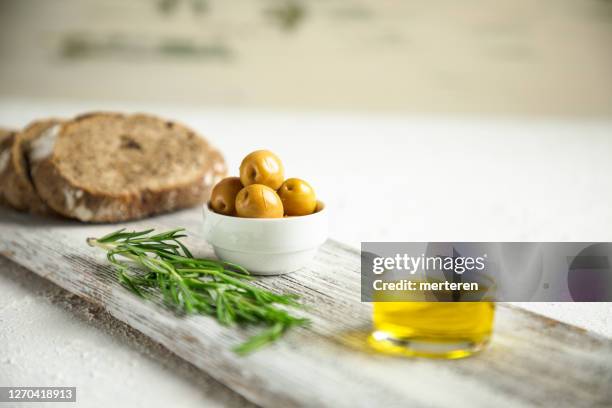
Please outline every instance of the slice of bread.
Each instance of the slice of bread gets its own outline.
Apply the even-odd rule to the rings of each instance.
[[[224,176],[226,171],[223,157],[195,132],[180,124],[144,114],[124,115],[116,113],[98,113],[84,115],[52,127],[46,135],[31,143],[28,155],[31,175],[39,195],[48,206],[62,215],[88,222],[116,222],[130,220],[201,204],[206,201],[215,182]]]
[[[16,134],[12,143],[9,164],[4,184],[4,196],[7,202],[14,208],[21,211],[28,211],[40,214],[48,214],[52,212],[39,197],[32,182],[29,171],[29,166],[27,153],[31,144],[35,142],[40,138],[44,138],[49,129],[61,122],[59,119],[46,119],[32,122],[21,131]]]
[[[8,185],[7,180],[11,168],[10,163],[11,151],[11,147],[13,143],[15,132],[4,128],[0,128],[0,204],[7,204],[4,193]]]

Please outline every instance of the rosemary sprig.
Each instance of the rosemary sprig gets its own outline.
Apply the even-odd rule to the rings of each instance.
[[[189,314],[196,313],[214,316],[220,324],[229,326],[234,325],[258,324],[269,327],[233,349],[236,353],[244,355],[269,344],[281,337],[291,327],[304,325],[309,323],[308,319],[297,317],[289,313],[286,308],[300,306],[295,295],[279,295],[248,283],[253,279],[243,267],[227,262],[209,259],[196,258],[180,240],[186,236],[183,228],[155,234],[153,229],[129,232],[124,229],[118,230],[100,238],[88,238],[87,243],[91,246],[107,250],[107,260],[118,270],[118,279],[128,290],[141,297],[146,298],[155,294],[160,294],[166,304],[177,312]]]

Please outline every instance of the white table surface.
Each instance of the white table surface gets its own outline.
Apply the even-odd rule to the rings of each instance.
[[[88,110],[115,109],[152,112],[180,120],[202,132],[225,153],[231,171],[235,173],[243,155],[258,148],[268,148],[278,153],[285,163],[287,175],[308,179],[331,210],[330,236],[356,246],[362,241],[612,241],[612,121],[457,118],[380,116],[370,117],[354,114],[296,113],[174,107],[138,104],[0,99],[0,125],[22,126],[32,119],[47,116],[67,116]],[[107,406],[119,400],[132,407],[166,407],[169,401],[181,406],[243,405],[244,401],[141,336],[43,280],[5,261],[0,266],[0,385],[76,385],[80,390],[78,407]],[[612,303],[535,303],[522,305],[531,310],[612,337]]]

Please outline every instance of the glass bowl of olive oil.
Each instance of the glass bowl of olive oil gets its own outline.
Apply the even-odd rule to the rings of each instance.
[[[453,359],[467,357],[481,350],[488,344],[493,330],[495,309],[495,304],[489,301],[469,302],[393,302],[383,301],[373,303],[373,323],[374,329],[369,338],[370,345],[377,351],[389,354],[435,358]]]

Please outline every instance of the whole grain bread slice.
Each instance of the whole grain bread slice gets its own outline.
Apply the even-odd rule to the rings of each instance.
[[[4,183],[4,196],[7,202],[14,208],[21,211],[28,211],[40,214],[48,214],[53,212],[50,209],[40,198],[37,193],[29,172],[28,152],[32,143],[34,143],[40,138],[45,138],[48,131],[62,120],[51,118],[50,119],[38,120],[32,122],[14,136],[10,151],[9,165]]]
[[[116,222],[130,220],[201,204],[206,201],[215,182],[225,175],[225,164],[222,156],[208,144],[206,140],[185,126],[150,115],[140,114],[129,115],[97,112],[81,116],[53,127],[46,138],[40,138],[31,144],[29,152],[30,171],[38,193],[46,204],[62,215],[88,222]]]
[[[7,179],[11,168],[10,163],[11,151],[11,147],[13,143],[15,132],[4,128],[0,128],[0,204],[7,204],[4,192],[8,186]]]

